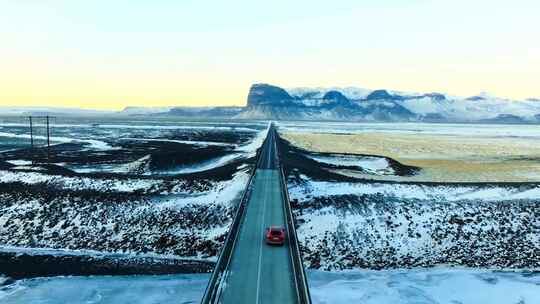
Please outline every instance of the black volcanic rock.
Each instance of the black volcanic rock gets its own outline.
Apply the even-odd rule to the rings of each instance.
[[[12,164],[5,161],[0,160],[0,170],[4,170],[9,169],[13,167],[15,166],[13,165]]]
[[[385,90],[375,90],[366,97],[366,100],[382,100],[380,99],[391,100],[395,98]]]
[[[283,106],[290,105],[294,99],[283,89],[279,87],[267,84],[255,84],[251,86],[248,96],[247,105],[248,107],[265,105],[278,106]]]

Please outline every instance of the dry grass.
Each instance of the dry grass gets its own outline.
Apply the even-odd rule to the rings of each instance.
[[[540,181],[540,141],[533,139],[524,138],[474,137],[441,135],[406,134],[382,132],[369,132],[358,134],[298,133],[289,132],[281,135],[296,146],[312,151],[321,152],[351,153],[381,155],[393,158],[405,164],[423,168],[421,173],[412,177],[380,177],[370,176],[370,178],[398,180],[451,182],[509,182]]]

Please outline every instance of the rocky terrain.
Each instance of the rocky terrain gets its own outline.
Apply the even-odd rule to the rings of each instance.
[[[463,97],[434,92],[428,93],[411,93],[381,89],[373,90],[354,87],[336,88],[283,88],[268,84],[261,83],[251,85],[245,107],[172,108],[168,109],[148,109],[146,114],[158,116],[205,117],[237,119],[315,120],[324,121],[400,121],[431,122],[442,123],[446,122],[475,123],[531,124],[540,122],[540,103],[534,98],[522,100],[513,100],[501,98],[484,93],[475,96]],[[142,110],[125,109],[120,115],[141,114]]]
[[[83,125],[65,125],[57,128],[50,154],[51,163],[47,163],[36,153],[44,148],[27,149],[15,141],[10,149],[0,154],[0,265],[12,265],[1,269],[12,276],[24,276],[65,274],[92,274],[168,273],[209,271],[225,239],[237,202],[245,187],[255,162],[257,152],[266,135],[264,127],[247,128],[242,126],[217,127],[211,124],[191,127],[186,125],[171,127],[142,125],[137,128],[121,125],[104,125],[97,128]],[[8,139],[26,135],[23,126],[4,126],[4,135]],[[14,267],[39,263],[40,267]]]

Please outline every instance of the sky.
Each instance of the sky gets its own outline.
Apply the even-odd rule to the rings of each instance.
[[[469,0],[440,1],[418,0],[291,1],[279,0],[268,1],[116,0],[75,1],[71,0],[0,0],[0,106],[56,106],[119,110],[127,106],[181,106],[244,105],[251,83],[270,83],[284,87],[313,86],[323,87],[346,86],[419,92],[439,92],[462,96],[470,96],[483,92],[514,99],[540,97],[540,2],[536,0],[499,1]]]

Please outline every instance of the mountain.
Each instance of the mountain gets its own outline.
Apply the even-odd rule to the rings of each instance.
[[[27,116],[31,115],[36,116],[47,116],[45,115],[54,116],[91,116],[110,115],[115,113],[113,111],[97,110],[87,109],[73,108],[51,107],[26,107],[0,107],[0,115],[9,116]]]
[[[494,118],[480,120],[480,122],[485,123],[495,123],[514,124],[522,124],[528,122],[523,118],[515,115],[509,114],[500,114]]]
[[[196,117],[219,118],[231,118],[237,115],[243,111],[245,107],[175,107],[164,113],[160,113],[160,115],[180,116],[185,117]]]
[[[409,122],[414,121],[428,122],[499,123],[540,123],[540,98],[530,98],[523,100],[511,100],[484,93],[468,97],[460,97],[436,92],[426,93],[414,93],[382,89],[375,90],[352,87],[312,87],[284,88],[269,84],[260,83],[250,86],[245,107],[128,107],[119,112],[61,108],[33,107],[0,107],[0,115],[78,115],[165,116],[193,118],[244,119],[365,121]]]
[[[237,118],[264,119],[309,119],[332,120],[375,121],[410,121],[415,119],[416,115],[383,94],[370,94],[369,98],[353,99],[348,97],[342,92],[338,90],[320,90],[310,91],[306,89],[293,91],[292,94],[282,88],[267,84],[254,84],[250,89],[248,96],[246,109],[239,114]]]
[[[127,107],[122,110],[122,111],[118,112],[118,114],[125,115],[145,115],[163,113],[169,112],[173,107]]]
[[[329,88],[315,87],[284,88],[269,84],[260,83],[250,86],[245,107],[213,107],[197,108],[181,107],[171,108],[164,112],[156,112],[150,115],[168,115],[172,116],[241,119],[309,120],[377,121],[389,121],[456,122],[502,123],[540,123],[540,104],[539,99],[532,98],[520,101],[500,98],[484,93],[468,97],[459,97],[436,92],[426,93],[414,93],[380,89],[374,90],[352,87],[333,87]]]
[[[294,98],[290,95],[283,89],[279,87],[271,85],[265,84],[255,84],[250,87],[247,102],[247,107],[266,106],[271,106],[275,107],[280,106],[289,106],[293,105]]]

